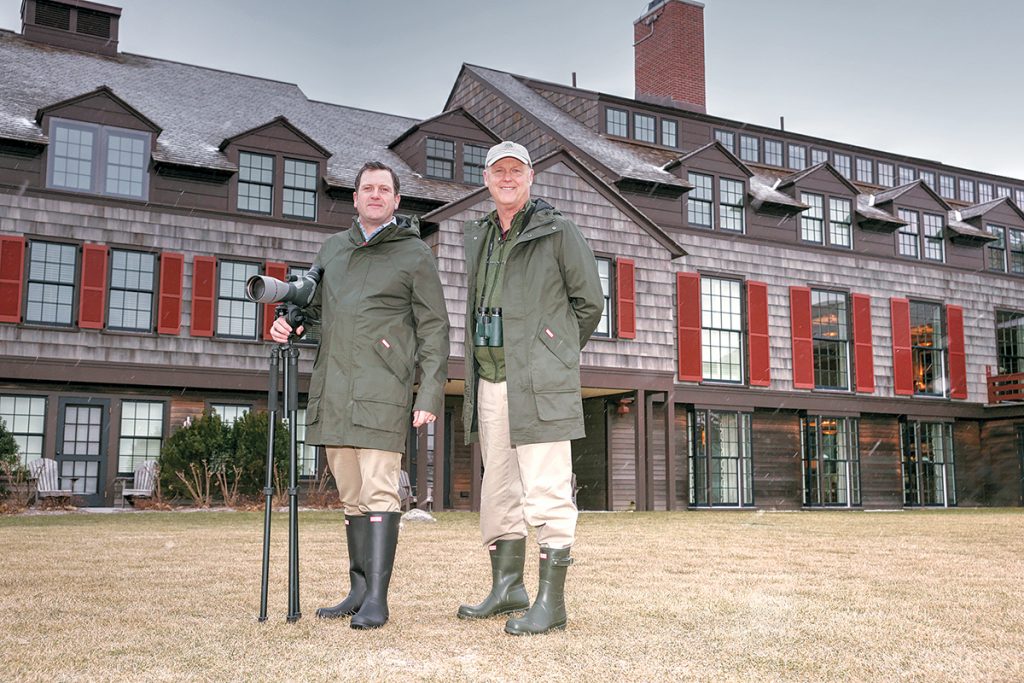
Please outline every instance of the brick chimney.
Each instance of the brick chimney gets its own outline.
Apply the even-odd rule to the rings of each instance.
[[[653,0],[644,15],[634,22],[635,77],[635,96],[637,100],[660,104],[667,104],[693,111],[706,112],[704,53],[703,3],[692,0]]]
[[[22,0],[22,34],[26,39],[72,49],[107,55],[117,55],[119,21],[121,13],[121,8],[84,0]]]

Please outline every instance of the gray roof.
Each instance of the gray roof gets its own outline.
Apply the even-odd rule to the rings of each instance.
[[[1021,210],[1009,196],[995,198],[987,202],[973,205],[967,207],[959,210],[960,218],[966,220],[984,215],[999,205],[1004,203],[1008,204],[1015,213],[1024,216]]]
[[[430,179],[418,175],[395,153],[387,148],[389,143],[416,123],[414,119],[308,100],[297,85],[126,53],[111,58],[34,43],[8,31],[0,31],[0,137],[43,144],[49,142],[36,121],[37,110],[107,86],[112,92],[162,128],[153,153],[154,161],[213,169],[236,170],[219,146],[223,140],[264,125],[281,116],[333,154],[326,162],[325,178],[329,185],[352,188],[358,168],[368,159],[377,159],[393,167],[402,179],[403,194],[447,202],[468,194],[474,187]]]
[[[677,176],[664,170],[665,164],[677,157],[678,153],[622,142],[604,137],[549,101],[512,74],[468,64],[463,67],[499,91],[519,108],[546,125],[558,136],[620,177],[625,178],[685,188],[689,186]]]
[[[776,178],[754,174],[749,180],[749,192],[755,202],[755,210],[759,205],[766,204],[786,207],[798,211],[806,210],[808,206],[788,195],[775,189]]]
[[[866,220],[894,225],[906,225],[906,222],[887,212],[877,208],[873,204],[873,196],[869,195],[859,194],[857,197],[857,203],[856,212]]]

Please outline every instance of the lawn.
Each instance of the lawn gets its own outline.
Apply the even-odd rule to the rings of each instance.
[[[263,516],[257,513],[205,512],[27,515],[0,517],[0,667],[4,681],[318,680],[383,681],[665,681],[669,680],[812,681],[1022,681],[1024,670],[1024,509],[897,512],[706,512],[583,514],[567,582],[568,630],[539,637],[511,637],[502,633],[502,619],[468,623],[454,618],[458,602],[481,599],[489,586],[489,560],[478,542],[476,514],[436,513],[437,523],[405,523],[400,541],[391,595],[391,622],[380,631],[353,631],[345,620],[318,622],[314,608],[340,598],[344,547],[340,512],[311,511],[300,514],[301,621],[285,624],[287,569],[286,515],[275,515],[269,622],[257,624]],[[532,597],[536,593],[536,555],[531,546],[526,583]]]

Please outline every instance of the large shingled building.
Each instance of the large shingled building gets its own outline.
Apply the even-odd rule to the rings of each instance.
[[[158,453],[169,433],[206,408],[230,418],[265,405],[268,312],[245,300],[240,287],[251,274],[282,275],[308,266],[326,236],[350,225],[354,174],[366,159],[380,159],[401,174],[404,211],[418,215],[441,272],[453,327],[446,416],[429,433],[411,434],[408,467],[439,508],[474,509],[479,503],[480,453],[463,445],[461,411],[464,276],[460,224],[490,209],[480,178],[486,147],[509,137],[525,144],[537,161],[535,191],[579,224],[599,259],[608,313],[582,357],[587,437],[573,443],[579,506],[586,509],[774,508],[1020,505],[1024,484],[1024,181],[713,116],[705,111],[702,4],[688,0],[656,0],[636,22],[636,96],[630,99],[466,64],[457,75],[443,112],[423,121],[309,100],[296,85],[119,52],[120,9],[83,0],[24,0],[21,32],[0,31],[0,411],[28,458],[52,457],[85,504],[111,504],[119,478]],[[323,466],[315,448],[303,448],[303,474],[311,476]],[[314,355],[309,348],[300,361],[305,381]]]

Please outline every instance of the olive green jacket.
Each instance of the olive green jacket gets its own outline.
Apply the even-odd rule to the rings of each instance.
[[[321,320],[321,337],[308,393],[306,443],[379,449],[404,453],[414,410],[424,410],[441,417],[449,351],[449,322],[439,275],[430,249],[419,237],[418,221],[396,216],[398,223],[383,228],[366,243],[358,225],[327,238],[314,263],[325,270],[307,314]],[[416,362],[420,368],[420,386],[413,406],[413,386]]]
[[[511,445],[542,443],[579,438],[585,436],[580,383],[580,352],[601,320],[604,299],[595,257],[576,225],[543,200],[537,200],[531,218],[510,250],[503,272],[502,309]],[[467,444],[477,439],[476,393],[478,378],[474,355],[475,297],[467,296],[466,327],[466,372],[464,418]],[[468,293],[475,292],[479,261],[485,256],[489,217],[464,223],[464,237]]]

